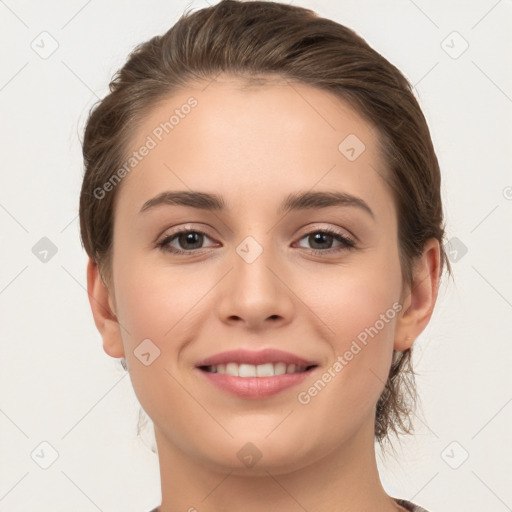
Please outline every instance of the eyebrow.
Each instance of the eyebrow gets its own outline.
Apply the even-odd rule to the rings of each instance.
[[[309,191],[289,194],[285,199],[278,210],[277,214],[284,214],[296,210],[319,209],[335,206],[350,207],[356,207],[366,212],[373,218],[375,218],[374,213],[365,201],[358,197],[347,193],[334,191]],[[227,210],[227,206],[222,196],[215,194],[196,191],[166,191],[145,202],[140,211],[142,213],[161,205],[173,205],[186,206],[199,209],[213,211],[222,211]]]

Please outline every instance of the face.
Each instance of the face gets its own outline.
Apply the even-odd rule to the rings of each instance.
[[[112,307],[122,328],[108,350],[125,356],[136,395],[155,425],[159,447],[184,453],[207,466],[233,468],[243,473],[243,454],[262,458],[252,472],[272,469],[276,473],[302,467],[347,446],[363,434],[372,436],[376,404],[388,375],[403,296],[398,247],[396,210],[385,178],[385,164],[379,152],[377,133],[351,107],[328,93],[305,85],[279,82],[243,89],[239,81],[224,75],[209,85],[180,91],[156,106],[138,127],[131,149],[146,154],[118,185],[114,227]]]

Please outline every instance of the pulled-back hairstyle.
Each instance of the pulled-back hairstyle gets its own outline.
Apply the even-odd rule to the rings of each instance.
[[[329,92],[346,101],[376,129],[388,172],[386,178],[392,192],[398,215],[398,233],[400,260],[404,281],[411,285],[413,264],[429,238],[439,239],[441,247],[441,270],[446,265],[451,270],[443,248],[444,230],[440,186],[440,170],[426,121],[409,83],[399,70],[373,49],[352,30],[331,20],[320,17],[309,9],[268,1],[221,0],[216,5],[193,12],[186,12],[170,30],[137,46],[109,84],[110,93],[92,108],[87,121],[83,140],[84,176],[80,199],[80,223],[82,242],[88,254],[97,264],[106,283],[110,283],[114,205],[120,186],[100,197],[96,193],[119,169],[126,160],[136,128],[155,105],[178,90],[203,80],[207,83],[221,73],[226,73],[248,82],[261,78],[260,84],[269,76],[306,84]],[[380,442],[392,431],[412,432],[411,414],[416,398],[410,350],[395,353],[386,385],[377,405],[374,436]]]

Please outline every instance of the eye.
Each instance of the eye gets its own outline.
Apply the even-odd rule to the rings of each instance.
[[[195,229],[189,229],[176,232],[166,236],[162,240],[156,244],[161,250],[177,254],[187,255],[200,254],[202,249],[209,247],[216,247],[215,242],[204,247],[205,240],[212,240],[209,236],[201,230]],[[322,255],[334,253],[355,248],[355,241],[348,237],[342,233],[332,229],[318,229],[307,234],[300,239],[300,241],[304,240],[312,246],[309,247],[311,254]],[[299,247],[308,248],[299,243]]]
[[[157,244],[158,247],[165,251],[177,254],[189,254],[198,252],[198,249],[202,249],[205,239],[211,240],[206,233],[196,229],[192,230],[185,230],[179,231],[167,236],[159,242]],[[215,244],[211,244],[210,246],[215,246]]]
[[[355,241],[341,233],[331,229],[323,229],[312,231],[301,238],[300,240],[306,240],[311,245],[310,249],[313,254],[321,254],[337,252],[345,250],[349,250],[355,247]],[[338,245],[333,247],[333,243],[338,242]],[[302,244],[300,247],[304,247]]]

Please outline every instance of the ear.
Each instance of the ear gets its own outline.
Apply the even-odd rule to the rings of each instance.
[[[97,263],[90,257],[87,268],[87,286],[89,301],[96,326],[102,337],[104,351],[109,355],[116,358],[124,357],[124,347],[123,347],[119,324],[115,312],[114,301],[108,288],[101,277]]]
[[[394,349],[398,351],[404,351],[410,348],[415,340],[425,328],[430,320],[438,295],[440,271],[440,245],[437,239],[431,238],[426,243],[421,257],[414,262],[412,285],[405,290],[401,301],[403,308],[396,324]]]

